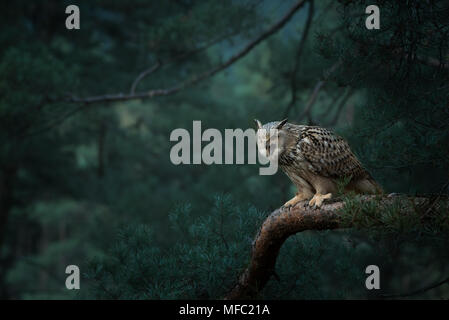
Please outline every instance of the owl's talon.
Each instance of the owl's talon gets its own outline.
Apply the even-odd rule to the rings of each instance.
[[[290,208],[292,207],[298,202],[296,196],[295,197],[288,201],[284,204],[284,207],[288,207]]]
[[[331,193],[323,194],[325,195],[317,193],[313,197],[309,202],[309,206],[313,206],[318,209],[323,203],[325,199],[329,199],[333,196],[332,195]]]

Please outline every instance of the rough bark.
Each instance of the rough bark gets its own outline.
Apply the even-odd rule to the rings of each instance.
[[[348,227],[347,222],[343,225],[343,220],[340,213],[345,203],[341,201],[334,201],[323,205],[320,209],[314,209],[304,204],[307,202],[301,202],[291,209],[281,208],[276,210],[269,215],[262,225],[253,243],[252,252],[250,263],[246,270],[242,273],[234,287],[233,287],[223,299],[248,299],[257,297],[258,293],[262,290],[272,275],[274,275],[276,260],[280,249],[287,238],[292,235],[307,230],[327,230]],[[379,200],[379,208],[393,201],[394,196],[390,195]],[[413,202],[417,205],[429,199],[424,198],[412,198]],[[361,196],[362,201],[372,200],[376,196]]]

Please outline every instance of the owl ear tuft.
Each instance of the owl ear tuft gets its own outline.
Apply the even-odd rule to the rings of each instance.
[[[287,118],[281,121],[280,122],[277,126],[277,127],[275,128],[280,129],[285,125],[286,122],[287,124],[288,118]]]
[[[262,127],[262,125],[260,121],[256,119],[254,119],[254,121],[257,127],[257,129],[261,129]]]

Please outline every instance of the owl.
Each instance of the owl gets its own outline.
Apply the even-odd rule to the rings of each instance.
[[[337,192],[338,180],[348,182],[344,188],[345,192],[353,191],[357,193],[370,194],[383,193],[382,189],[365,169],[351,150],[348,144],[343,138],[324,128],[316,126],[298,125],[288,123],[287,119],[280,121],[272,122],[262,125],[259,120],[255,120],[257,127],[257,141],[259,152],[271,161],[276,156],[279,166],[296,186],[298,191],[295,196],[284,204],[285,207],[292,207],[301,201],[308,200],[308,205],[312,207],[320,207],[325,199],[330,199]]]

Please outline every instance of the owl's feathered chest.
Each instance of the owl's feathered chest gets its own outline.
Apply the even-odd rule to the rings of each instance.
[[[295,145],[290,147],[286,150],[280,154],[279,161],[281,168],[295,166],[297,163],[305,160],[303,156],[298,148],[296,144]]]
[[[310,171],[311,167],[310,163],[307,161],[302,153],[297,144],[289,148],[282,153],[279,158],[279,164],[282,170],[289,176],[291,180],[296,180],[297,177],[305,178]]]
[[[299,126],[291,127],[289,125],[288,129],[290,134],[288,141],[284,146],[284,150],[280,153],[279,158],[279,165],[284,171],[290,168],[294,168],[299,169],[305,165],[306,160],[302,152],[300,143],[301,139],[301,130]]]
[[[291,157],[291,155],[286,154],[283,160],[280,161],[280,166],[282,170],[288,177],[299,189],[307,185],[310,178],[311,171],[306,169],[308,165],[306,160],[300,160],[297,157],[294,161]]]

